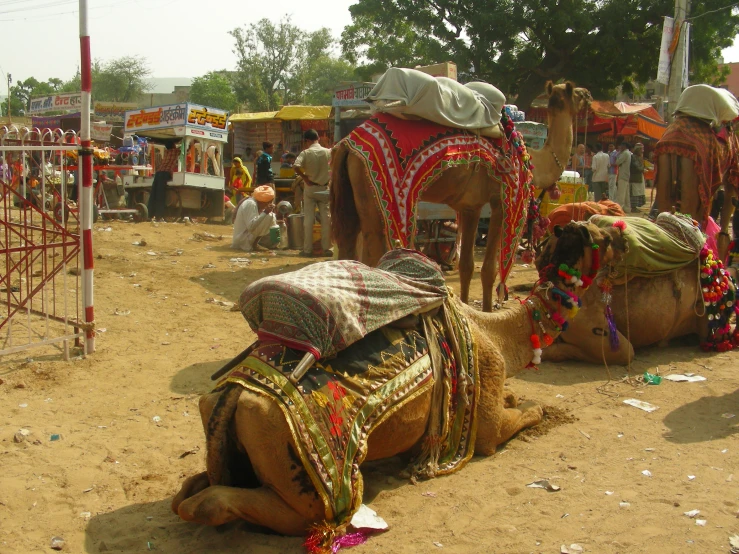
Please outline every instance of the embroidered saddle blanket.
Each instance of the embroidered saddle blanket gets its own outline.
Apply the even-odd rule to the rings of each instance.
[[[418,198],[448,169],[458,167],[483,167],[491,179],[500,183],[504,215],[500,256],[501,280],[505,281],[515,257],[516,249],[524,228],[528,203],[531,194],[528,158],[523,141],[504,109],[501,120],[506,135],[498,139],[483,137],[468,131],[448,127],[427,121],[408,121],[383,113],[376,114],[354,130],[344,139],[351,153],[363,161],[366,174],[373,186],[373,191],[378,209],[384,219],[386,248],[390,249],[397,243],[404,247],[413,247],[416,231]]]
[[[227,383],[236,383],[249,390],[273,399],[283,410],[301,460],[324,504],[326,522],[340,535],[361,503],[363,484],[359,466],[366,457],[368,437],[377,426],[408,402],[434,386],[430,421],[421,453],[410,468],[415,474],[429,477],[456,471],[465,465],[473,454],[477,423],[476,412],[479,395],[479,378],[474,346],[467,323],[451,302],[447,300],[442,311],[434,319],[424,318],[425,332],[384,327],[373,332],[329,360],[317,361],[296,386],[287,379],[304,354],[276,342],[261,344],[241,365],[218,384],[217,391]]]
[[[724,175],[728,172],[728,180],[734,187],[739,186],[739,142],[733,133],[725,133],[722,139],[716,134],[709,124],[696,118],[683,116],[676,118],[669,126],[655,148],[654,153],[656,157],[666,153],[690,159],[694,162],[694,169],[698,182],[698,190],[702,208],[704,214],[690,214],[704,224],[709,212],[713,196],[722,183]]]
[[[312,264],[294,272],[262,278],[246,288],[241,295],[239,304],[242,314],[261,341],[276,341],[298,350],[312,353],[317,359],[333,356],[373,331],[408,315],[427,311],[439,305],[449,295],[439,265],[422,254],[412,250],[396,249],[385,254],[374,269],[359,262],[344,260]]]

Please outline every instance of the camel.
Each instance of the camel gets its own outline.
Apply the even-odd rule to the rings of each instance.
[[[592,286],[580,296],[582,307],[567,329],[543,354],[543,359],[555,362],[576,360],[599,364],[604,362],[608,364],[627,365],[634,357],[635,349],[653,345],[666,346],[671,339],[697,334],[703,346],[707,338],[709,321],[704,307],[696,260],[666,275],[651,277],[634,277],[626,282],[614,282],[611,293],[612,299],[610,304],[617,330],[618,348],[613,351],[610,344],[609,327],[605,318],[605,305],[602,291],[596,286]],[[579,240],[561,245],[562,227],[556,227],[536,263],[540,272],[549,266],[558,267],[566,253],[576,255],[588,244]],[[624,251],[624,243],[617,228],[604,231],[591,223],[571,222],[565,228],[587,229],[591,236],[602,236],[601,243],[606,245],[601,258],[604,266]],[[586,274],[591,270],[587,262],[581,271]],[[728,340],[736,341],[736,334]],[[576,234],[568,235],[577,239]],[[732,283],[729,288],[736,290]]]
[[[458,230],[461,236],[459,264],[461,301],[468,303],[470,284],[474,270],[474,247],[481,210],[489,202],[491,209],[489,232],[481,273],[483,287],[483,311],[490,312],[493,306],[493,288],[497,274],[496,264],[500,245],[501,225],[504,217],[500,182],[490,179],[484,168],[474,165],[449,168],[421,194],[420,201],[449,205],[457,212],[459,221]],[[383,219],[378,211],[373,189],[365,174],[364,163],[358,156],[351,155],[345,141],[340,141],[332,153],[331,213],[334,239],[338,245],[339,259],[355,259],[373,267],[387,249]],[[572,122],[578,111],[592,99],[587,89],[575,88],[571,82],[555,85],[550,81],[546,86],[549,102],[548,114],[549,134],[542,151],[528,151],[534,163],[534,184],[539,188],[545,189],[556,183],[563,170],[562,160],[567,160],[572,143]],[[360,232],[362,241],[361,258],[357,251],[357,242]]]
[[[724,200],[721,209],[721,229],[717,243],[721,259],[725,259],[730,241],[728,230],[734,209],[733,199],[737,198],[737,184],[739,180],[739,142],[735,134],[733,123],[727,123],[736,117],[737,100],[729,92],[704,85],[695,85],[685,89],[681,95],[674,118],[655,148],[656,164],[656,201],[653,211],[659,213],[677,208],[682,213],[689,214],[705,227],[711,208],[711,202],[720,186],[724,186]],[[713,159],[703,159],[713,155]]]
[[[209,446],[206,464],[208,471],[187,478],[172,502],[172,510],[186,521],[215,526],[241,519],[286,535],[302,535],[325,517],[324,506],[303,465],[295,453],[296,448],[285,416],[277,402],[236,385],[228,385],[200,398],[200,411]],[[549,283],[536,289],[539,297],[532,296],[527,303],[511,302],[495,313],[483,313],[463,304],[455,297],[449,298],[467,320],[477,348],[480,390],[475,454],[489,456],[496,452],[496,448],[521,430],[538,424],[543,418],[542,407],[530,402],[517,405],[515,397],[504,388],[506,378],[514,375],[536,359],[532,339],[532,314],[537,309],[544,312],[543,298],[550,304],[555,295]],[[413,449],[423,437],[429,421],[432,391],[427,390],[410,400],[376,427],[369,435],[365,461],[387,458]],[[236,486],[210,483],[207,475],[226,467]],[[236,443],[235,448],[209,447],[214,444],[222,444],[227,434]],[[232,452],[230,459],[223,459],[218,452]],[[548,324],[547,331],[556,337],[556,331]]]

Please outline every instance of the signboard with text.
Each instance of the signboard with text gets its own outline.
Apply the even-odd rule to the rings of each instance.
[[[228,112],[218,109],[190,103],[181,103],[167,106],[145,108],[126,112],[125,117],[124,130],[126,134],[144,133],[148,131],[166,129],[172,129],[176,137],[185,134],[223,142],[228,140]]]
[[[335,90],[332,105],[335,107],[363,107],[369,105],[364,101],[374,87],[374,83],[355,83]]]
[[[58,94],[41,97],[31,98],[29,114],[34,115],[46,113],[54,111],[79,111],[81,107],[81,92],[72,93]]]
[[[99,123],[91,123],[91,138],[94,140],[104,142],[109,142],[110,138],[113,128],[113,124]]]
[[[108,120],[116,120],[123,121],[126,111],[137,109],[137,105],[134,103],[106,102],[95,102],[94,107],[95,114]]]
[[[159,129],[167,127],[181,126],[185,125],[187,114],[187,103],[178,104],[158,107],[145,108],[138,110],[125,112],[124,128],[126,133],[134,133],[149,130]]]

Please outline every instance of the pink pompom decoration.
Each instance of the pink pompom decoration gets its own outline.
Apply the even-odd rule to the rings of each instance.
[[[627,225],[623,220],[619,220],[613,223],[613,227],[620,229],[622,232],[626,229]]]

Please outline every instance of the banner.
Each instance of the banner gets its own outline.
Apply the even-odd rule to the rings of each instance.
[[[81,92],[69,93],[53,95],[43,97],[31,98],[29,114],[33,115],[45,113],[53,111],[79,111],[81,108]]]
[[[146,108],[139,110],[126,112],[124,127],[126,133],[134,133],[142,131],[178,126],[184,126],[187,120],[187,103],[159,107]]]
[[[134,103],[106,102],[95,102],[94,107],[94,111],[96,115],[105,118],[108,120],[112,119],[120,121],[123,121],[126,111],[135,110],[138,106]]]
[[[669,51],[673,36],[674,28],[674,19],[671,17],[665,17],[664,19],[662,36],[658,66],[657,82],[667,85],[669,83],[670,71],[670,53]]]
[[[109,142],[111,133],[112,133],[113,125],[104,123],[91,123],[91,138],[94,140],[104,142]]]
[[[680,62],[682,63],[683,67],[683,81],[681,85],[683,89],[689,87],[689,45],[690,23],[683,23],[683,28],[681,40],[683,40],[683,58]]]
[[[204,106],[192,104],[187,104],[188,108],[188,113],[187,122],[188,126],[193,126],[208,130],[221,131],[225,131],[227,126],[228,112],[214,108],[209,108]]]

